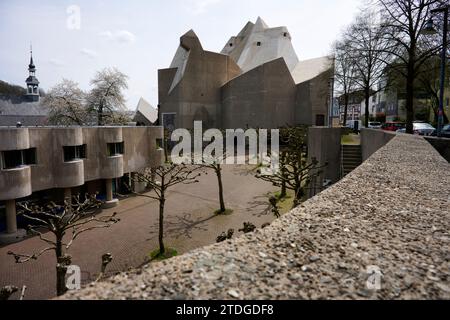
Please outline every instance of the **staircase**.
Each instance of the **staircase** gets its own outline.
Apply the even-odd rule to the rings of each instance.
[[[342,148],[342,177],[344,177],[362,164],[362,155],[361,146],[359,145],[343,145]]]

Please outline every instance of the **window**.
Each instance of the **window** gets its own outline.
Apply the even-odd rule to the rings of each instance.
[[[285,37],[289,36],[288,35],[288,33],[286,32],[282,35]]]
[[[65,146],[63,147],[64,155],[64,162],[69,162],[82,159],[86,159],[86,145],[81,145],[79,146]]]
[[[232,47],[233,47],[233,43],[230,43],[229,46]]]
[[[325,126],[325,115],[316,115],[316,126]]]
[[[23,152],[24,160],[26,165],[33,165],[37,164],[36,149],[37,148],[29,148],[31,149],[23,150]]]
[[[156,139],[156,148],[159,149],[163,149],[163,139]]]
[[[122,143],[108,143],[107,146],[108,150],[108,155],[109,157],[113,156],[122,155],[124,154],[124,142],[120,142]]]
[[[37,163],[36,158],[36,148],[32,148],[30,149],[23,150],[3,151],[2,153],[3,165],[3,169],[10,169],[17,168],[28,165],[33,165]]]
[[[261,42],[258,41],[257,44],[257,46],[261,46]]]

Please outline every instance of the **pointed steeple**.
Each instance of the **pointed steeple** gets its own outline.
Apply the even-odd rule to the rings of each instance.
[[[33,60],[33,56],[32,45],[30,45],[30,58],[29,70],[31,71],[30,69],[35,69],[34,61]]]
[[[36,67],[34,63],[33,56],[32,46],[30,46],[30,62],[28,67],[29,75],[30,76],[26,79],[27,89],[27,96],[32,98],[33,101],[38,101],[39,99],[39,82],[35,75],[36,75]]]

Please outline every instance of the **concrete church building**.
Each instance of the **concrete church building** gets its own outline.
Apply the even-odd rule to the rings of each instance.
[[[286,27],[269,28],[260,17],[256,23],[248,22],[239,34],[228,41],[221,53],[205,51],[195,33],[191,30],[181,37],[179,47],[169,68],[159,70],[159,110],[161,122],[166,128],[192,128],[194,121],[203,121],[205,128],[235,129],[240,128],[277,128],[287,125],[313,125],[322,126],[328,124],[331,89],[330,85],[334,70],[333,61],[329,56],[300,62],[291,43],[291,36]]]

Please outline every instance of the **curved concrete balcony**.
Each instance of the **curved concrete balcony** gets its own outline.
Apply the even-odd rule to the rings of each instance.
[[[26,197],[32,194],[31,175],[31,168],[28,166],[23,166],[21,167],[4,170],[0,170],[0,201],[9,200],[21,198]]]
[[[20,150],[24,150],[30,148],[29,141],[29,132],[27,128],[19,128],[21,129],[13,128],[7,128],[3,129],[0,129],[0,151]]]
[[[76,160],[69,162],[64,162],[58,165],[58,173],[55,177],[55,183],[56,187],[61,188],[68,188],[80,186],[85,183],[84,178],[84,160]]]
[[[124,174],[124,164],[123,155],[115,155],[117,156],[106,157],[102,162],[102,178],[105,179],[113,179],[122,177]]]

